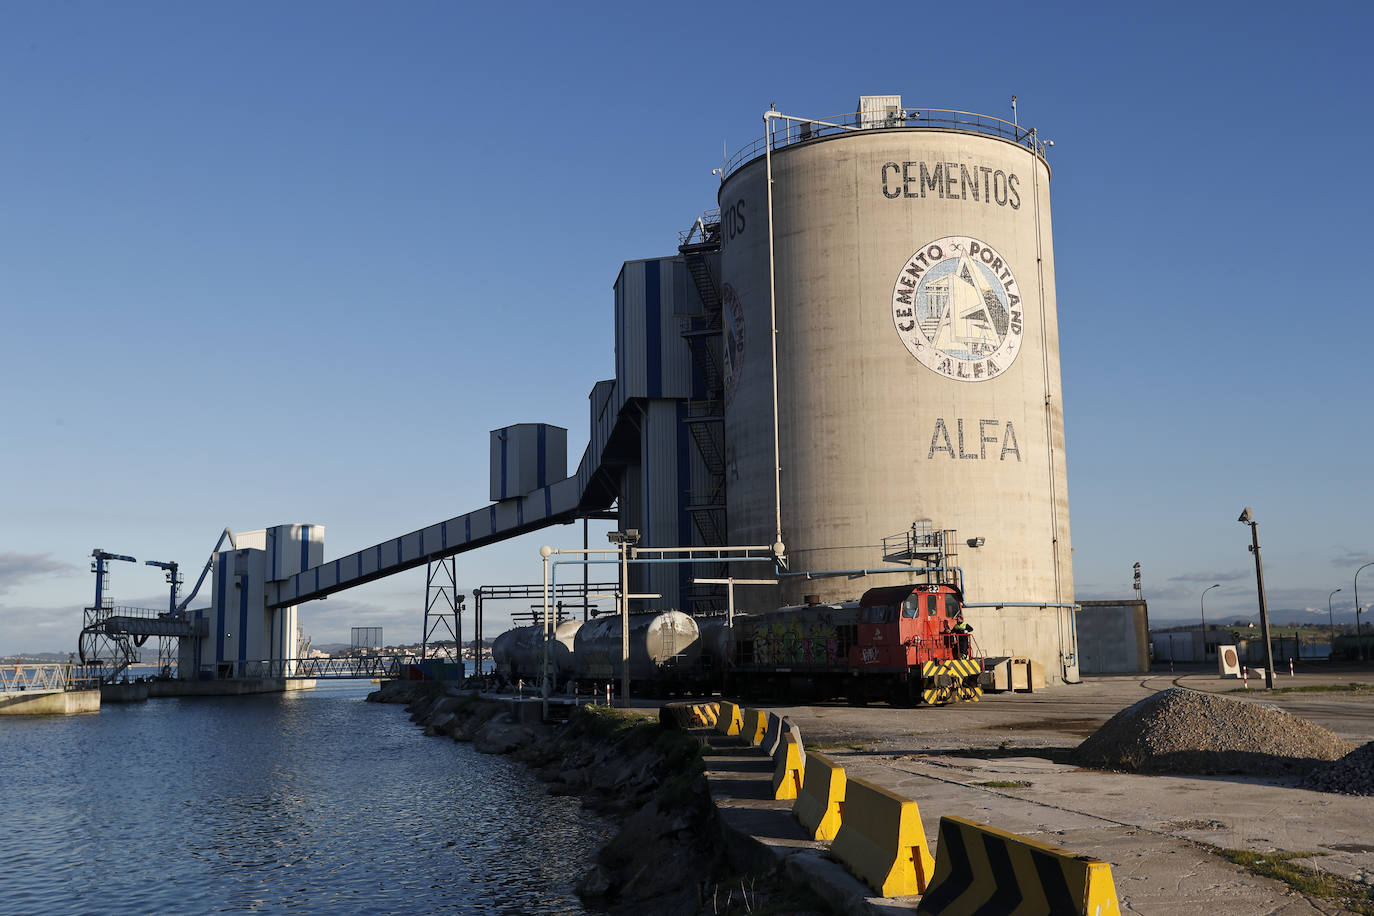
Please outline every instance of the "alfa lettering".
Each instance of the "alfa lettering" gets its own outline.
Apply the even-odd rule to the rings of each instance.
[[[969,460],[992,460],[991,451],[996,450],[998,461],[1006,461],[1010,454],[1019,463],[1022,459],[1012,421],[1002,421],[995,419],[968,420],[968,444],[973,450],[966,448],[966,421],[962,418],[955,419],[955,431],[953,439],[945,418],[937,418],[930,442],[928,460],[936,458],[937,453],[945,453],[950,459]],[[976,424],[977,429],[976,444],[972,434]]]

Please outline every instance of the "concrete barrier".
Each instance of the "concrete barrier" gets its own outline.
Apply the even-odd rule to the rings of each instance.
[[[778,800],[797,799],[802,786],[804,761],[801,744],[792,733],[785,731],[773,757],[775,765],[772,781],[773,799]]]
[[[718,721],[719,711],[719,703],[707,703],[705,704],[698,704],[693,707],[695,716],[698,720],[699,727],[714,727]]]
[[[981,912],[1074,914],[1078,916],[1120,916],[1120,908],[1109,863],[1074,854],[1063,849],[962,818],[946,816],[940,822],[934,876],[916,911],[927,916]]]
[[[761,742],[767,726],[768,714],[766,710],[756,709],[745,709],[743,715],[743,722],[740,734],[753,746],[758,746]]]
[[[880,896],[891,897],[924,893],[931,882],[934,865],[921,822],[917,802],[857,777],[847,782],[843,820],[831,847],[831,853]]]
[[[805,758],[802,785],[792,809],[793,814],[811,839],[829,841],[834,839],[841,826],[845,806],[846,777],[843,768],[822,754],[809,752]]]
[[[771,757],[775,758],[782,743],[782,738],[789,733],[793,736],[800,746],[802,741],[799,728],[787,718],[770,713],[766,730],[759,746]]]
[[[719,712],[716,728],[717,732],[725,736],[739,735],[743,724],[740,708],[737,704],[727,701],[720,701]]]

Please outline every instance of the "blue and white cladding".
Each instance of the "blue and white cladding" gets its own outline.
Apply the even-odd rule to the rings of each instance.
[[[625,262],[614,286],[617,383],[621,386],[620,398],[700,398],[705,396],[704,384],[695,371],[690,349],[683,343],[678,317],[700,311],[695,288],[680,257]]]
[[[490,435],[490,496],[495,502],[525,495],[567,477],[567,429],[549,424],[528,423],[514,425],[492,431]]]
[[[304,524],[275,525],[264,530],[263,548],[267,553],[267,580],[280,581],[323,562],[324,554],[324,526]],[[240,546],[245,546],[241,537],[238,541]]]
[[[208,618],[208,630],[200,639],[198,676],[214,678],[251,676],[262,667],[256,663],[292,657],[295,650],[296,610],[292,607],[277,609],[268,608],[265,601],[269,555],[265,550],[248,547],[217,553],[214,560],[211,601]],[[250,536],[246,540],[256,542],[261,539]]]

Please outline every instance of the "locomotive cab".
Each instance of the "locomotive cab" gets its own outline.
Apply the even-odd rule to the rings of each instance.
[[[850,651],[850,667],[858,669],[919,667],[930,661],[945,661],[969,655],[967,642],[954,633],[954,627],[962,623],[962,595],[956,586],[941,584],[874,588],[866,592],[859,603],[858,639]]]

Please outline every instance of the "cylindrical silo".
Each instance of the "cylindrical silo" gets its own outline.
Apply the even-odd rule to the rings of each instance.
[[[899,109],[895,116],[852,131],[772,119],[781,140],[773,147],[771,221],[764,147],[729,172],[720,189],[726,366],[728,514],[731,544],[772,544],[775,535],[774,402],[770,334],[775,311],[778,461],[782,535],[792,573],[898,567],[882,562],[881,540],[928,518],[936,530],[953,529],[968,602],[1070,604],[1073,596],[1049,195],[1050,172],[1034,135],[1005,122],[953,113]],[[865,588],[917,580],[906,575],[785,579],[779,595],[755,590],[744,605],[798,604],[807,593],[822,603],[859,596]]]

